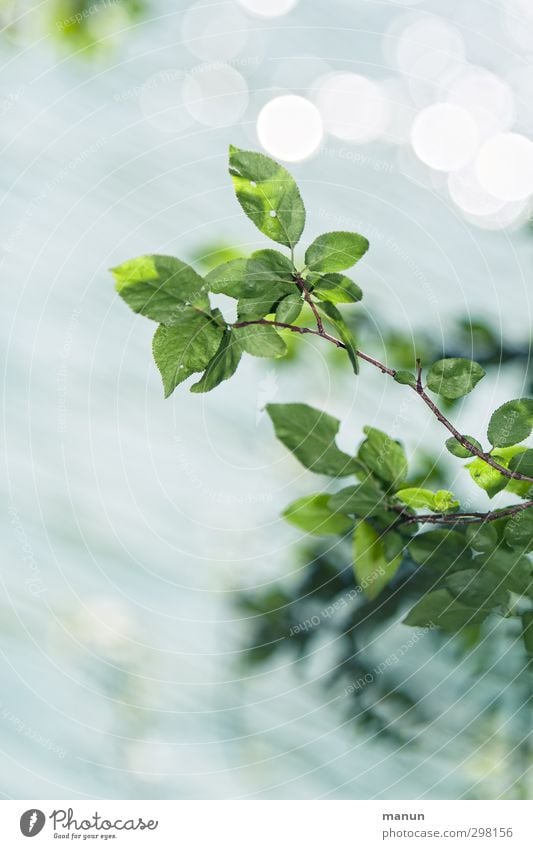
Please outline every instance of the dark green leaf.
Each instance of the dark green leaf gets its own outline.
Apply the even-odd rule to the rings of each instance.
[[[533,399],[521,398],[504,403],[493,414],[488,425],[488,438],[492,445],[500,447],[512,446],[524,440],[530,435],[533,425]]]
[[[234,327],[233,332],[235,338],[243,351],[254,356],[265,357],[278,357],[287,354],[287,347],[285,342],[272,325],[252,325],[242,327]]]
[[[473,569],[468,569],[452,573],[445,580],[446,587],[459,602],[471,608],[486,608],[491,609],[508,601],[508,592],[497,575],[490,571]]]
[[[196,393],[202,393],[210,391],[235,373],[241,357],[241,351],[240,347],[233,337],[233,332],[226,328],[217,351],[207,366],[206,370],[200,381],[191,387],[191,392]]]
[[[343,534],[351,528],[353,523],[347,516],[336,512],[329,505],[329,493],[319,493],[297,499],[284,510],[283,515],[290,523],[303,530],[315,535],[334,535]]]
[[[484,608],[469,607],[454,599],[453,595],[447,589],[439,589],[424,596],[412,609],[404,620],[405,624],[411,626],[429,627],[434,626],[452,633],[458,631],[464,627],[479,624],[485,620],[490,611]]]
[[[378,533],[368,522],[362,521],[357,524],[354,534],[354,572],[357,581],[369,599],[374,599],[390,581],[399,568],[402,558],[401,554],[396,555],[391,561],[387,560],[383,542]]]
[[[276,311],[276,321],[287,324],[293,324],[298,318],[303,306],[302,296],[297,292],[287,295],[279,301]]]
[[[519,453],[512,457],[509,463],[509,468],[526,476],[533,477],[533,449],[528,449]]]
[[[529,507],[517,513],[507,520],[504,532],[504,539],[511,548],[520,550],[525,553],[529,552],[533,550],[533,508]]]
[[[366,238],[356,233],[338,231],[323,234],[316,238],[308,248],[305,255],[305,265],[311,272],[339,272],[352,266],[368,251],[369,243]]]
[[[187,304],[209,309],[206,283],[190,266],[171,256],[157,255],[146,255],[125,262],[111,270],[116,280],[116,289],[118,293],[134,311],[158,322],[167,323],[172,322]]]
[[[485,372],[479,364],[471,360],[463,358],[449,358],[439,360],[432,365],[427,376],[427,385],[430,390],[448,399],[456,399],[469,393],[484,376]]]
[[[287,295],[295,293],[296,288],[292,275],[292,265],[286,257],[277,251],[266,249],[254,253],[247,262],[243,285],[238,305],[238,317],[243,320],[254,320],[259,319],[275,311],[279,301]]]
[[[355,467],[351,457],[338,449],[335,440],[340,424],[339,420],[319,410],[304,404],[294,403],[292,404],[269,404],[266,408],[274,426],[277,438],[290,450],[305,467],[317,473],[335,476],[344,476],[354,473]]]
[[[333,510],[338,511],[361,518],[365,518],[372,515],[377,511],[383,508],[384,494],[376,482],[369,478],[357,485],[344,488],[330,497],[329,505]]]
[[[469,458],[473,456],[471,451],[463,446],[455,437],[448,438],[445,443],[447,450],[454,456],[464,459]],[[482,446],[476,439],[466,434],[464,438],[465,438],[475,447],[482,452]]]
[[[439,529],[420,533],[409,544],[409,552],[415,563],[425,567],[436,567],[440,570],[445,570],[459,566],[466,560],[471,562],[470,551],[464,536],[456,531],[447,529]]]
[[[489,552],[495,548],[498,542],[498,534],[494,523],[490,522],[481,523],[468,524],[466,530],[466,537],[469,544],[474,551],[483,552]]]
[[[203,370],[217,350],[223,335],[223,329],[215,320],[191,307],[187,307],[174,317],[172,325],[159,325],[153,339],[153,355],[162,377],[166,398],[172,393],[176,386],[192,374]]]
[[[296,183],[286,169],[271,159],[259,153],[244,151],[230,145],[229,168],[238,200],[244,211],[262,233],[273,240],[292,249],[299,240],[305,224],[305,209]]]
[[[408,470],[407,460],[401,445],[381,431],[371,427],[365,427],[364,432],[368,437],[360,446],[358,454],[359,459],[375,474],[387,483],[395,485],[405,480]]]
[[[359,286],[349,278],[341,274],[326,274],[318,276],[313,286],[313,295],[318,299],[336,304],[341,303],[354,303],[358,302],[362,299],[363,294]]]
[[[495,573],[499,578],[506,589],[519,594],[526,594],[531,587],[531,579],[532,565],[528,558],[515,551],[510,551],[501,545],[491,552],[478,555],[475,562],[481,568]]]

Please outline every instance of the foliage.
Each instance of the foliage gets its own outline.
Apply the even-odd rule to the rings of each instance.
[[[190,375],[201,373],[199,381],[190,386],[193,392],[211,391],[234,374],[243,355],[282,358],[289,352],[280,331],[314,335],[347,354],[355,375],[363,361],[415,394],[447,431],[446,448],[465,465],[472,479],[489,498],[504,490],[522,499],[507,507],[490,511],[462,510],[453,491],[431,487],[409,470],[413,463],[398,440],[375,427],[364,427],[364,438],[353,456],[337,447],[339,420],[304,403],[271,404],[266,407],[279,440],[306,469],[331,479],[323,490],[298,500],[285,509],[285,518],[307,534],[352,539],[353,584],[370,603],[394,592],[397,580],[412,580],[420,589],[403,621],[407,625],[463,634],[475,633],[490,618],[513,618],[521,621],[524,648],[531,651],[532,565],[528,555],[533,546],[533,451],[522,444],[533,430],[533,399],[525,397],[504,402],[490,417],[485,448],[481,439],[460,433],[443,412],[449,404],[471,393],[486,374],[481,364],[465,357],[441,357],[424,372],[419,359],[398,370],[359,349],[350,324],[338,307],[358,302],[363,297],[358,285],[342,273],[360,261],[369,247],[367,239],[356,233],[336,232],[321,234],[306,248],[304,266],[297,265],[294,254],[303,232],[306,214],[299,188],[285,168],[263,155],[230,147],[230,172],[237,198],[245,214],[262,233],[287,251],[266,248],[246,257],[226,257],[204,277],[176,257],[140,256],[113,269],[118,293],[134,311],[158,323],[152,348],[167,396]],[[209,294],[222,293],[236,301],[237,321],[229,322],[210,302]],[[353,478],[349,485],[338,489],[338,478]]]

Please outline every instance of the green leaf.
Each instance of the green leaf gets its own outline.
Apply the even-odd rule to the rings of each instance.
[[[447,589],[439,589],[425,595],[412,609],[404,620],[405,625],[427,627],[435,626],[452,633],[456,632],[465,627],[481,623],[486,619],[490,611],[484,608],[469,607],[454,599],[453,595]]]
[[[427,508],[435,512],[446,512],[459,506],[459,502],[451,492],[444,490],[439,490],[435,492],[419,487],[409,487],[398,491],[396,495],[398,499],[408,506],[414,509]]]
[[[481,488],[486,491],[490,499],[507,486],[509,479],[503,475],[497,470],[488,465],[483,459],[477,458],[466,466],[473,481]]]
[[[268,404],[266,408],[274,426],[277,438],[290,450],[305,467],[316,473],[334,476],[344,476],[354,473],[356,469],[351,457],[338,449],[335,440],[340,424],[339,420],[319,410],[304,404],[292,403],[290,404]]]
[[[272,325],[251,325],[243,327],[234,327],[233,331],[235,338],[243,351],[254,356],[263,357],[279,357],[287,354],[287,347],[285,342]]]
[[[448,438],[445,443],[447,450],[454,456],[464,459],[472,457],[472,452],[463,446],[455,437]],[[465,435],[464,438],[468,440],[474,447],[481,451],[483,450],[481,444],[476,439],[469,435]]]
[[[368,251],[369,243],[366,238],[356,233],[339,231],[323,234],[316,238],[307,249],[305,256],[306,267],[312,272],[339,272],[352,266]]]
[[[383,542],[378,533],[368,522],[362,521],[357,524],[354,534],[353,546],[354,552],[354,572],[357,581],[369,599],[374,599],[390,581],[397,571],[401,563],[402,557],[401,553],[397,555],[390,561],[386,558]]]
[[[512,446],[524,440],[530,435],[533,425],[533,399],[527,398],[521,398],[504,403],[494,412],[490,420],[488,428],[488,438],[492,445],[500,447]]]
[[[533,477],[533,449],[527,449],[524,451],[518,453],[512,457],[509,463],[509,468],[526,476]]]
[[[186,307],[174,317],[172,324],[158,326],[153,339],[153,355],[162,377],[166,398],[172,393],[176,386],[192,374],[203,370],[216,352],[222,338],[224,330],[213,318],[190,307]]]
[[[414,537],[408,545],[410,555],[414,562],[425,567],[435,567],[443,571],[455,568],[468,568],[462,565],[466,562],[471,564],[470,550],[465,538],[462,534],[456,531],[447,529],[439,529],[421,533]]]
[[[397,383],[404,385],[408,385],[412,387],[416,387],[416,376],[412,373],[408,371],[404,370],[400,370],[395,372],[394,379]]]
[[[341,314],[334,304],[327,301],[317,304],[318,309],[331,321],[342,341],[345,345],[355,375],[359,373],[357,350],[356,342],[351,331],[346,324]]]
[[[360,446],[358,454],[359,459],[378,477],[385,482],[394,486],[406,478],[408,471],[407,459],[401,445],[379,430],[368,426],[363,429],[368,438]]]
[[[232,376],[235,372],[239,364],[241,356],[241,351],[240,347],[233,337],[233,332],[226,328],[223,335],[218,349],[208,364],[206,370],[199,382],[191,386],[191,392],[196,393],[202,393],[210,391],[224,381]]]
[[[529,552],[533,550],[533,508],[527,508],[512,516],[506,523],[504,533],[504,539],[511,548],[520,550],[525,553]]]
[[[301,312],[303,305],[303,301],[300,293],[295,292],[284,297],[278,303],[276,311],[276,321],[287,324],[293,324],[298,318]]]
[[[292,249],[300,239],[305,223],[305,209],[296,183],[286,169],[271,159],[262,154],[246,151],[230,146],[229,169],[238,200],[246,214],[265,236]]]
[[[297,499],[284,510],[283,515],[285,519],[297,527],[314,535],[334,535],[343,534],[351,529],[353,522],[345,515],[335,512],[329,505],[329,493],[319,493]]]
[[[427,376],[427,385],[430,390],[448,399],[456,399],[469,393],[484,376],[485,372],[479,364],[471,360],[463,358],[449,358],[439,360],[432,365]]]
[[[215,267],[206,275],[205,280],[207,286],[210,291],[217,294],[224,294],[230,297],[237,298],[245,296],[248,294],[245,284],[245,278],[248,259],[238,258],[224,263]]]
[[[257,320],[275,311],[279,301],[287,295],[294,294],[296,288],[292,275],[292,266],[290,262],[283,254],[271,249],[254,252],[247,262],[243,285],[238,305],[238,314],[240,319],[247,320]]]
[[[125,262],[111,270],[116,280],[116,290],[133,311],[159,322],[168,323],[176,318],[186,305],[193,305],[209,310],[206,282],[190,266],[171,256],[157,255],[146,255]]]
[[[491,609],[508,601],[508,591],[502,584],[498,576],[488,570],[468,569],[452,573],[445,580],[446,587],[458,601],[471,608],[486,608]]]
[[[495,548],[498,542],[498,534],[493,522],[482,523],[468,524],[466,530],[466,537],[470,546],[474,551],[481,552],[490,552]]]
[[[320,300],[330,302],[334,304],[343,303],[357,303],[362,299],[363,294],[359,286],[349,278],[341,274],[334,274],[319,275],[313,283],[313,295]]]
[[[481,554],[476,558],[475,563],[482,569],[490,571],[497,575],[503,587],[518,594],[525,594],[531,589],[532,583],[531,575],[532,565],[528,558],[515,551],[510,551],[500,545],[490,552]]]
[[[330,497],[329,506],[335,511],[341,512],[361,518],[365,518],[374,514],[383,508],[385,495],[375,481],[371,478],[367,478],[361,483],[357,485],[344,488]]]

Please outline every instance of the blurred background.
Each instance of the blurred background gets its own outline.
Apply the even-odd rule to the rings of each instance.
[[[529,391],[533,164],[533,8],[528,0],[381,2],[370,0],[239,0],[235,2],[148,0],[4,0],[0,4],[1,261],[3,284],[2,358],[4,369],[0,646],[0,793],[6,798],[532,798],[530,694],[516,634],[500,627],[473,647],[433,632],[413,641],[413,630],[402,625],[402,594],[372,608],[353,602],[327,613],[329,603],[351,594],[349,554],[311,541],[278,517],[286,503],[318,486],[275,440],[264,406],[269,401],[305,401],[342,418],[340,445],[352,451],[365,424],[383,427],[419,456],[434,451],[442,461],[432,472],[471,504],[485,503],[457,461],[443,455],[444,434],[406,390],[364,367],[357,381],[341,357],[304,338],[289,360],[277,363],[247,359],[235,379],[206,396],[190,395],[183,386],[166,403],[150,352],[152,325],[128,311],[115,295],[107,268],[144,252],[172,253],[205,270],[230,249],[245,252],[268,246],[238,208],[227,173],[227,144],[261,150],[283,161],[296,177],[308,209],[305,242],[328,229],[355,229],[370,238],[371,248],[355,275],[366,296],[351,316],[364,346],[398,367],[452,353],[477,357],[490,371],[480,388],[450,413],[463,432],[481,436],[495,405]],[[349,682],[363,674],[367,685],[353,697]]]

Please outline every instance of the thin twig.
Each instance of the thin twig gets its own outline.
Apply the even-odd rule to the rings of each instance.
[[[501,509],[485,512],[445,513],[417,514],[419,515],[402,514],[395,524],[427,523],[440,524],[475,523],[480,523],[491,522],[505,517],[514,515],[533,506],[533,499]]]
[[[533,483],[533,478],[520,472],[511,470],[497,462],[490,454],[476,447],[468,438],[461,434],[436,405],[424,390],[421,377],[422,371],[420,360],[416,359],[417,375],[416,384],[410,387],[423,401],[433,413],[438,420],[471,455],[477,457],[496,470],[506,478]],[[232,326],[241,327],[257,324],[276,326],[298,333],[316,335],[334,344],[339,348],[347,349],[346,345],[340,340],[327,333],[309,292],[304,284],[300,285],[296,279],[306,301],[310,306],[317,320],[317,329],[304,327],[263,319],[239,322]],[[375,358],[357,349],[356,355],[363,360],[378,368],[381,372],[394,378],[397,372]]]

